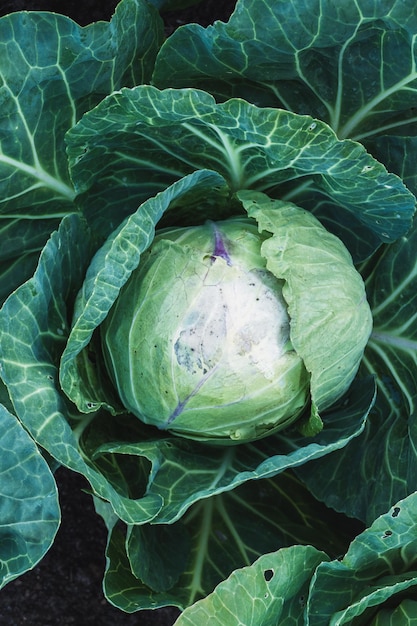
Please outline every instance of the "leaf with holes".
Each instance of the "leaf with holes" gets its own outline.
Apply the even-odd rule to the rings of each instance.
[[[306,596],[306,586],[314,568],[322,559],[327,560],[345,551],[356,529],[352,522],[328,509],[309,495],[302,484],[289,472],[274,479],[262,481],[259,485],[248,483],[230,492],[200,501],[175,524],[157,524],[123,527],[119,524],[111,526],[107,553],[108,561],[104,582],[104,591],[109,600],[124,611],[132,612],[139,608],[154,608],[171,604],[184,609],[208,594],[235,569],[246,568],[262,555],[284,547],[294,546],[294,554],[304,555],[300,560],[295,559],[293,576],[284,578],[292,583],[287,590],[289,595],[284,604],[291,605],[294,596],[294,609],[302,610],[299,597]],[[277,580],[264,581],[262,569],[262,594],[266,593],[265,583],[278,584],[279,572],[277,563],[269,565],[277,572]],[[303,572],[304,556],[309,560],[310,555],[316,555],[307,571]],[[249,587],[246,591],[250,602],[254,591]],[[267,605],[274,601],[272,590]]]
[[[342,559],[319,564],[312,580],[306,608],[309,626],[320,626],[324,623],[347,625],[355,622],[375,626],[381,623],[400,623],[393,620],[414,607],[417,588],[417,561],[416,557],[417,539],[417,491],[398,502],[386,513],[377,518],[370,527],[356,537]],[[407,618],[403,623],[409,623]]]
[[[193,626],[198,623],[208,623],[213,626],[251,624],[251,626],[274,626],[278,623],[284,625],[304,626],[304,606],[310,580],[315,568],[328,557],[313,547],[296,545],[288,548],[283,548],[274,553],[263,555],[252,565],[234,571],[228,579],[218,585],[212,594],[185,610],[175,623],[176,626]]]

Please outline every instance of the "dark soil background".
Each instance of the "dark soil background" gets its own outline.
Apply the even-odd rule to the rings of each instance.
[[[60,498],[62,522],[53,546],[34,569],[11,582],[0,591],[0,626],[172,626],[180,612],[173,607],[127,614],[114,607],[105,599],[102,589],[102,581],[105,565],[105,550],[107,533],[104,524],[94,509],[91,497],[84,491],[90,487],[84,478],[63,468],[59,468],[56,475]]]
[[[109,20],[114,12],[119,0],[0,0],[0,16],[13,12],[24,10],[30,10],[51,11],[69,16],[82,26],[98,20]],[[197,4],[181,10],[166,12],[162,15],[169,35],[177,27],[185,23],[195,22],[207,26],[217,20],[227,21],[235,6],[237,0],[201,0]]]
[[[101,585],[105,564],[106,531],[102,520],[95,512],[91,498],[83,490],[88,488],[87,482],[73,472],[60,468],[56,473],[62,513],[62,522],[54,544],[44,558],[34,569],[8,584],[0,593],[0,626],[90,626],[172,626],[179,614],[178,610],[172,607],[127,615],[109,604],[104,598]],[[117,0],[0,0],[0,16],[20,10],[45,10],[68,15],[82,26],[98,20],[109,20],[117,4]],[[203,0],[198,4],[179,11],[173,11],[163,14],[167,36],[180,25],[191,22],[196,22],[205,26],[218,19],[227,21],[235,6],[237,0]]]

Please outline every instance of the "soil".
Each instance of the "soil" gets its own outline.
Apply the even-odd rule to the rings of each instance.
[[[82,26],[86,25],[94,21],[110,19],[119,0],[0,0],[0,16],[13,12],[23,10],[32,10],[51,11],[69,16]],[[217,20],[227,21],[235,5],[237,0],[200,0],[199,4],[180,10],[167,12],[163,14],[167,34],[171,33],[175,28],[185,23],[194,22],[206,26]]]
[[[10,583],[0,591],[0,626],[172,626],[180,612],[173,607],[127,614],[114,607],[105,599],[102,589],[102,580],[105,564],[106,529],[100,517],[95,512],[91,497],[84,490],[88,490],[88,483],[83,477],[60,467],[55,474],[60,496],[62,521],[54,544],[39,564],[33,569]]]
[[[80,476],[61,467],[56,473],[62,514],[62,522],[53,546],[36,567],[10,583],[0,593],[0,626],[65,626],[73,624],[79,626],[97,625],[104,626],[172,626],[179,614],[178,609],[171,607],[150,611],[143,611],[129,615],[110,605],[104,597],[101,586],[105,563],[106,530],[101,519],[95,512],[91,498],[83,489],[89,489],[86,481]],[[110,20],[118,0],[1,0],[0,5],[0,16],[19,10],[46,10],[68,15],[82,26],[98,20]],[[180,25],[194,21],[206,27],[217,19],[227,21],[235,6],[237,0],[204,0],[198,4],[179,11],[168,12],[163,15],[167,36]]]

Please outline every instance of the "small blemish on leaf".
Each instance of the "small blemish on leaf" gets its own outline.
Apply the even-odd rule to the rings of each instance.
[[[395,507],[394,508],[392,513],[392,517],[397,517],[399,514],[401,509],[399,509],[401,508],[397,506]]]
[[[274,571],[271,569],[266,569],[268,570],[264,570],[264,577],[265,581],[269,582],[273,577],[274,575]]]
[[[228,538],[227,537],[223,532],[219,530],[215,530],[215,534],[219,541],[223,543],[227,541]]]

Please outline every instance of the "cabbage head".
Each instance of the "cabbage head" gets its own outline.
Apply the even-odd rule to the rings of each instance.
[[[347,390],[358,368],[371,327],[371,317],[362,279],[354,267],[349,254],[340,241],[325,230],[311,214],[296,207],[296,216],[307,216],[307,224],[315,226],[308,235],[328,251],[328,238],[336,249],[336,263],[327,265],[326,274],[331,276],[335,266],[338,281],[341,263],[343,279],[335,287],[330,279],[331,292],[326,294],[320,280],[322,260],[317,253],[319,272],[315,284],[303,284],[303,277],[309,279],[312,261],[311,253],[291,238],[292,227],[278,227],[280,240],[253,218],[233,218],[218,222],[208,221],[202,225],[160,231],[123,288],[101,328],[103,351],[107,369],[125,407],[144,422],[187,438],[222,444],[252,441],[285,428],[303,416],[299,424],[309,424],[305,434],[313,434],[323,427],[319,411],[335,401]],[[310,368],[311,352],[318,341],[310,336],[321,337],[325,333],[326,363],[317,367],[325,372],[326,391],[323,395],[323,382],[315,364]],[[334,316],[340,318],[343,327],[353,333],[352,319],[361,330],[354,339],[355,349],[347,352],[343,335],[334,334]],[[286,260],[281,259],[282,272],[270,269],[287,245],[289,260],[294,251],[306,255],[290,269],[296,276],[285,275]],[[309,307],[313,315],[310,327],[300,329],[299,307]],[[324,324],[317,328],[317,311]],[[313,385],[319,390],[316,401]],[[314,240],[313,257],[317,246]]]

